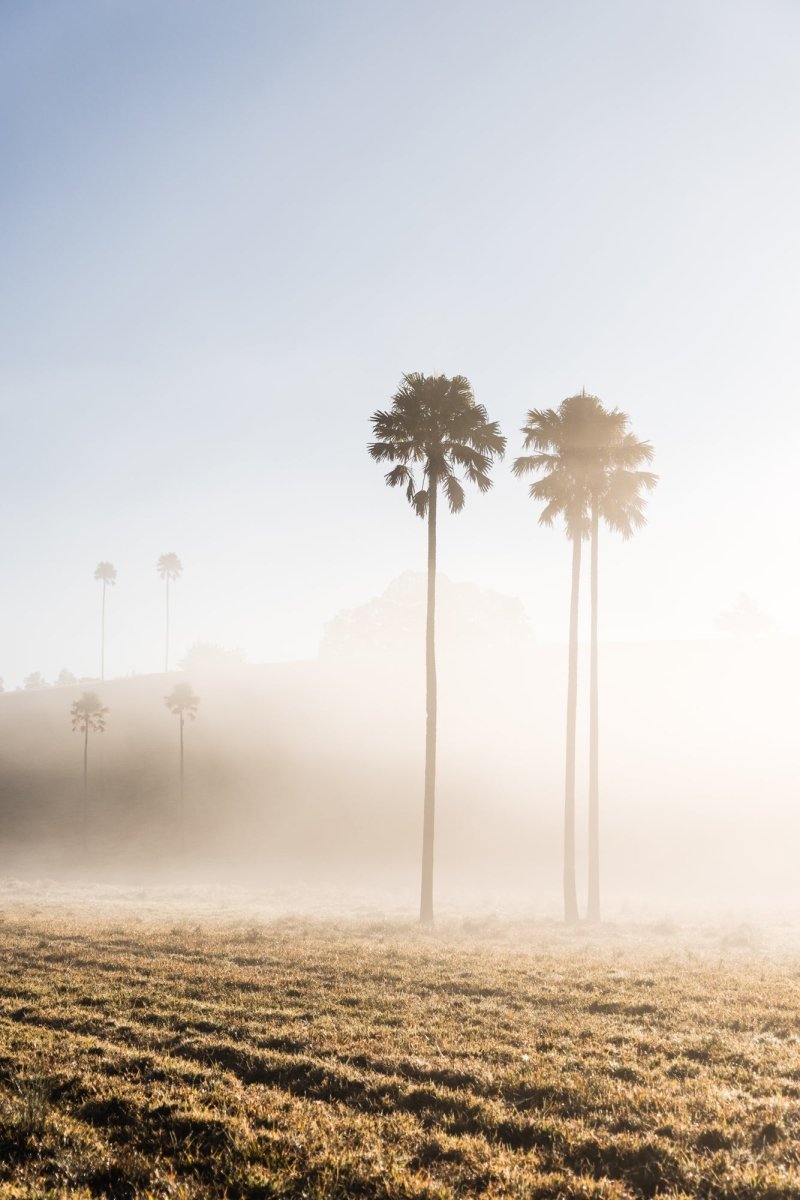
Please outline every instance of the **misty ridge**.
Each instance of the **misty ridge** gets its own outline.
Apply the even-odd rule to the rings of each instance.
[[[0,695],[0,853],[5,873],[113,880],[246,882],[252,886],[342,887],[407,891],[418,852],[424,716],[418,700],[424,681],[425,576],[407,571],[367,603],[334,615],[323,633],[317,661],[257,666],[211,645],[193,649],[180,672],[92,682],[109,710],[103,735],[91,737],[89,766],[88,859],[81,858],[81,745],[70,729],[69,708],[88,686],[84,681]],[[726,637],[684,643],[601,643],[605,888],[612,906],[708,906],[740,910],[780,906],[793,894],[800,820],[795,800],[793,690],[800,664],[796,640],[763,631],[742,619]],[[562,832],[558,796],[563,784],[564,648],[539,644],[520,600],[438,576],[439,742],[438,889],[444,910],[460,900],[497,909],[512,901],[542,913],[554,910]],[[178,731],[164,698],[185,678],[199,697],[196,720],[186,728],[186,848],[180,849]],[[585,793],[585,769],[578,769],[578,795]],[[579,832],[587,814],[578,803]],[[579,836],[579,869],[586,852]],[[585,728],[585,696],[578,721]]]

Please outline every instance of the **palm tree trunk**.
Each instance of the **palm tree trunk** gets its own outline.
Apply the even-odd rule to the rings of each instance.
[[[592,511],[591,550],[591,622],[590,679],[589,780],[589,845],[588,874],[588,920],[595,923],[600,921],[599,842],[599,789],[598,650],[598,559],[599,517],[597,503],[593,502]]]
[[[165,638],[165,674],[169,669],[168,665],[169,659],[169,577],[167,574],[166,583],[166,615]]]
[[[89,723],[87,718],[85,726],[85,731],[83,765],[83,797],[82,820],[82,845],[84,858],[86,857],[88,846],[88,832],[87,828],[88,822],[88,743]]]
[[[184,783],[184,716],[182,711],[180,714],[180,847],[182,856],[185,852],[185,806]]]
[[[424,812],[420,914],[420,923],[433,924],[433,872],[437,718],[437,685],[435,655],[436,532],[437,481],[432,477],[429,481],[427,586],[426,643],[426,734]]]
[[[101,624],[101,680],[104,680],[104,666],[105,644],[105,616],[106,594],[106,579],[103,580],[102,595]]]
[[[577,700],[579,592],[581,556],[581,539],[578,535],[573,538],[572,578],[570,615],[566,753],[565,782],[564,844],[563,879],[565,922],[574,924],[578,919],[575,870],[575,779]]]

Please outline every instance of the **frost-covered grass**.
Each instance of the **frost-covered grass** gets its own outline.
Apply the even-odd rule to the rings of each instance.
[[[750,930],[692,938],[669,926],[609,930],[597,935],[547,924],[450,921],[429,936],[399,921],[159,917],[155,914],[81,918],[51,907],[10,909],[0,927],[0,1196],[446,1197],[450,1196],[796,1198],[800,1191],[800,958],[766,951]]]

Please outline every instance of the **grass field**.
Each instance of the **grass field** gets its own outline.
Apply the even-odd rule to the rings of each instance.
[[[695,945],[668,927],[653,930],[648,944],[637,931],[611,930],[595,938],[549,925],[450,924],[428,937],[399,922],[232,921],[78,919],[63,913],[8,911],[0,929],[0,1196],[443,1197],[466,1195],[534,1197],[799,1197],[800,1181],[800,959],[765,952],[746,934]]]

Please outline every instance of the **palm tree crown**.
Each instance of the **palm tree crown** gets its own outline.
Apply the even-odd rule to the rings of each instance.
[[[103,705],[98,695],[93,692],[84,692],[81,697],[73,702],[70,712],[73,731],[88,732],[88,731],[101,733],[105,730],[106,716],[109,711],[107,707]]]
[[[465,377],[427,376],[420,373],[405,374],[389,411],[377,411],[371,419],[376,440],[368,446],[369,452],[376,461],[397,464],[385,475],[389,486],[405,486],[407,498],[420,518],[426,516],[432,486],[442,484],[451,512],[460,512],[464,505],[465,493],[458,471],[484,493],[491,487],[489,473],[494,457],[503,457],[507,440],[500,434],[498,423],[488,421],[486,408],[476,402],[469,382]]]
[[[94,573],[94,579],[102,582],[106,585],[113,585],[116,583],[117,575],[116,569],[112,563],[105,561],[101,561],[97,566]]]
[[[604,412],[598,398],[581,393],[564,400],[557,409],[530,409],[521,431],[524,436],[524,448],[535,452],[515,458],[512,469],[514,476],[540,473],[529,489],[530,496],[544,505],[538,521],[544,525],[552,525],[558,517],[563,517],[569,538],[585,538],[589,531],[588,514],[592,485],[597,469],[597,450]]]
[[[531,497],[545,504],[538,520],[545,525],[552,525],[559,516],[563,517],[569,538],[589,537],[591,504],[598,503],[600,515],[613,530],[628,538],[645,523],[643,491],[652,490],[658,477],[638,467],[653,460],[653,450],[650,443],[637,440],[629,430],[629,417],[618,409],[606,410],[597,397],[582,392],[563,401],[557,409],[529,410],[523,430],[525,449],[535,452],[515,459],[512,470],[516,476],[540,473],[529,489]]]
[[[165,703],[172,714],[195,719],[199,702],[199,698],[194,692],[190,684],[186,683],[177,683],[169,695],[165,697]]]
[[[167,553],[159,557],[157,564],[157,570],[160,577],[168,581],[174,581],[178,580],[182,572],[182,565],[180,560],[175,553]]]

